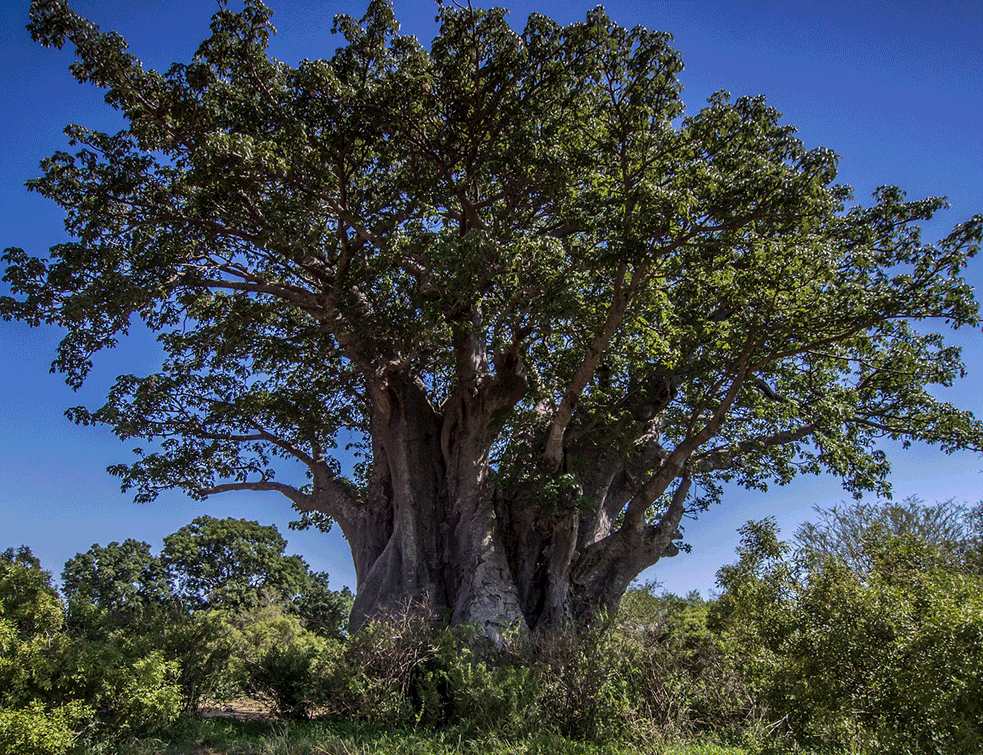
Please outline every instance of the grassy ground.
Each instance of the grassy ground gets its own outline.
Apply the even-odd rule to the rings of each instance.
[[[165,737],[144,739],[134,744],[129,751],[132,755],[746,755],[744,750],[707,744],[670,747],[653,745],[640,747],[617,744],[587,744],[545,735],[520,740],[500,738],[492,734],[471,735],[461,731],[428,732],[416,730],[396,730],[330,722],[290,723],[264,720],[239,720],[224,718],[185,718]]]

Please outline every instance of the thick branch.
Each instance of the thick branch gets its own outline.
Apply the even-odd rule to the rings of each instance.
[[[544,453],[544,459],[548,467],[555,472],[561,466],[563,451],[563,438],[584,389],[587,385],[599,364],[608,345],[620,325],[628,305],[645,275],[648,267],[643,265],[636,270],[626,290],[624,285],[628,270],[628,263],[622,263],[617,276],[614,294],[605,323],[589,348],[561,400],[553,416]]]
[[[193,285],[209,288],[223,289],[251,293],[259,293],[272,295],[298,305],[309,312],[316,313],[320,311],[316,297],[308,292],[298,288],[267,283],[258,283],[222,280],[223,279],[203,279],[193,281]]]
[[[244,490],[263,491],[276,491],[288,498],[297,506],[304,505],[309,496],[292,486],[269,480],[225,483],[206,488],[198,488],[197,493],[204,497],[227,492]]]
[[[806,438],[814,432],[817,426],[817,422],[809,422],[801,427],[782,431],[745,440],[732,445],[715,448],[695,458],[693,469],[698,472],[708,472],[731,468],[735,462],[738,456],[768,447],[793,443]]]
[[[621,529],[627,532],[640,532],[643,526],[647,509],[657,498],[663,494],[670,484],[682,471],[696,449],[716,434],[730,409],[742,389],[749,371],[749,361],[754,341],[756,329],[752,327],[748,333],[735,369],[735,376],[726,394],[710,418],[699,432],[689,436],[674,449],[662,464],[658,471],[632,498],[627,507],[624,522]]]
[[[673,556],[678,554],[678,550],[672,541],[679,536],[679,525],[685,510],[685,501],[691,487],[692,481],[690,475],[684,475],[672,497],[670,504],[658,523],[647,528],[639,552],[637,568],[640,571],[652,565],[665,556]]]
[[[299,512],[317,512],[329,517],[338,523],[349,542],[353,544],[360,517],[360,502],[343,479],[336,477],[321,460],[317,465],[314,475],[314,491],[302,502],[293,504]]]
[[[245,490],[256,491],[276,491],[290,499],[295,509],[301,512],[317,512],[329,517],[338,523],[346,535],[353,530],[358,516],[357,501],[338,479],[334,478],[321,481],[316,485],[313,493],[308,494],[290,485],[270,480],[265,480],[223,483],[205,488],[200,488],[195,492],[204,497],[228,492]]]

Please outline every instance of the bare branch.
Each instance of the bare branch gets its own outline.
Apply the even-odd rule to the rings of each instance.
[[[731,468],[739,456],[760,449],[778,445],[783,445],[796,442],[810,436],[817,428],[817,422],[810,422],[800,427],[760,436],[739,442],[735,444],[712,449],[694,458],[694,471],[701,472],[707,472]]]
[[[553,416],[546,446],[543,456],[549,468],[555,471],[559,468],[562,461],[563,437],[584,389],[590,380],[602,358],[607,347],[618,328],[630,302],[647,272],[648,266],[643,264],[636,269],[626,290],[624,285],[628,270],[628,263],[622,263],[617,273],[614,294],[605,323],[589,348],[561,400]]]
[[[314,458],[300,449],[297,445],[285,440],[254,424],[257,432],[248,434],[241,434],[206,432],[193,433],[198,438],[213,440],[225,440],[233,442],[251,442],[264,441],[277,446],[304,463],[313,471],[315,463]]]
[[[305,505],[309,496],[303,493],[295,487],[271,480],[260,480],[243,482],[225,483],[206,488],[198,488],[197,493],[204,497],[221,493],[241,490],[264,491],[276,491],[288,498],[297,506]]]

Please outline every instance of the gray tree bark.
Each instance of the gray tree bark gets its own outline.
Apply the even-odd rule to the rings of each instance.
[[[593,457],[589,489],[558,507],[555,501],[544,501],[534,486],[507,491],[496,485],[489,463],[490,448],[497,433],[496,418],[523,395],[525,383],[517,364],[455,391],[439,408],[430,405],[425,387],[407,378],[391,378],[373,390],[373,471],[368,495],[355,526],[343,527],[352,551],[359,585],[350,622],[353,628],[409,609],[426,611],[438,622],[476,625],[485,636],[499,642],[506,632],[537,633],[592,626],[616,608],[627,586],[640,572],[664,556],[678,553],[674,545],[685,489],[660,523],[629,530],[617,519],[631,499],[635,483],[625,459]],[[635,461],[650,464],[658,455],[650,448],[642,447]],[[597,502],[588,509],[585,500]]]

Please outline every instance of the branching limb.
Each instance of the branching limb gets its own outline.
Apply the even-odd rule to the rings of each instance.
[[[208,487],[197,488],[197,494],[203,497],[229,492],[246,490],[255,491],[273,491],[278,492],[290,500],[297,511],[304,512],[317,512],[329,517],[340,525],[344,533],[350,533],[358,519],[358,502],[339,478],[322,479],[312,493],[306,493],[291,485],[271,480],[262,480],[222,483]]]
[[[621,323],[629,303],[637,291],[648,270],[648,266],[642,265],[635,270],[629,283],[625,286],[628,270],[628,263],[622,263],[618,271],[615,283],[614,294],[605,323],[587,351],[565,392],[552,418],[545,450],[543,455],[548,468],[554,471],[560,468],[563,454],[563,438],[583,391],[600,363],[606,349]]]
[[[741,455],[768,447],[793,443],[804,439],[811,435],[817,428],[817,422],[809,422],[801,427],[759,436],[739,442],[735,444],[712,449],[703,454],[693,457],[692,465],[695,472],[707,472],[730,469]]]
[[[743,387],[749,372],[749,363],[756,336],[756,328],[750,327],[735,368],[735,373],[727,392],[711,416],[700,431],[690,435],[674,449],[664,461],[655,475],[633,496],[626,509],[624,524],[621,529],[629,533],[640,533],[643,527],[647,510],[665,491],[674,479],[679,476],[695,451],[716,434]]]
[[[639,562],[636,566],[643,569],[655,563],[664,556],[674,556],[678,554],[678,549],[672,542],[679,537],[679,525],[685,511],[685,502],[691,488],[692,480],[689,474],[684,474],[671,499],[666,511],[657,524],[648,526],[642,538],[642,543],[638,551]]]
[[[253,481],[223,483],[208,487],[200,488],[196,491],[200,496],[205,497],[226,492],[246,490],[259,491],[277,491],[289,499],[297,506],[305,505],[309,496],[296,488],[286,484],[270,480]]]

